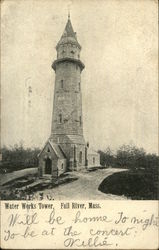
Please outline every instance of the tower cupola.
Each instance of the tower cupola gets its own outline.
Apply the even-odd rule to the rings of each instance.
[[[68,17],[68,20],[63,33],[56,47],[57,53],[57,60],[54,61],[52,65],[53,69],[56,70],[56,66],[58,63],[68,60],[66,61],[71,61],[75,63],[80,67],[81,71],[83,70],[84,66],[84,65],[80,60],[80,55],[81,47],[77,39],[77,35],[76,32],[74,32],[71,22],[70,18],[70,14]]]
[[[71,22],[70,17],[69,17],[63,33],[60,40],[57,45],[56,47],[57,51],[60,46],[64,46],[68,44],[71,44],[75,46],[73,47],[78,47],[80,51],[81,47],[77,40],[77,36],[76,32],[74,32]]]

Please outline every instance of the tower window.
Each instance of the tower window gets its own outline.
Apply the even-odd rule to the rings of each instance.
[[[81,90],[81,86],[79,81],[79,92]]]
[[[95,164],[95,157],[93,157],[93,164]]]
[[[62,162],[61,167],[62,171],[64,168],[64,164]]]
[[[80,56],[78,53],[78,58],[79,60]]]
[[[79,163],[82,163],[82,151],[80,151],[79,156]]]
[[[62,114],[59,114],[59,123],[62,123]]]
[[[62,56],[60,57],[65,57],[65,51],[63,50],[60,55]]]
[[[80,122],[80,127],[82,124],[82,120],[81,115],[79,118]]]
[[[73,51],[69,52],[71,53],[71,57],[75,58],[74,57],[75,52]]]
[[[63,88],[63,80],[61,80],[61,88]]]

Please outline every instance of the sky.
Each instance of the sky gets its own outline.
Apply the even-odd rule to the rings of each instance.
[[[82,46],[81,59],[86,66],[81,75],[83,111],[84,135],[92,148],[104,150],[109,147],[115,150],[123,144],[131,144],[144,148],[147,152],[154,153],[158,152],[158,60],[158,14],[157,1],[149,0],[86,0],[76,0],[72,1],[56,0],[4,0],[1,6],[1,73],[1,144],[7,146],[22,142],[27,147],[42,147],[50,135],[53,104],[53,97],[55,74],[51,67],[52,62],[56,59],[56,51],[55,47],[63,32],[67,21],[68,9],[70,9],[71,21],[79,42]]]

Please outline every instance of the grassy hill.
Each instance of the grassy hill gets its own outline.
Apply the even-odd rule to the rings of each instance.
[[[124,172],[114,173],[113,175],[109,176],[103,180],[98,189],[102,192],[108,194],[110,193],[116,195],[123,195],[134,200],[155,200],[159,199],[158,186],[158,174],[153,172],[153,173],[149,171],[145,171],[144,169],[140,170],[129,170]]]

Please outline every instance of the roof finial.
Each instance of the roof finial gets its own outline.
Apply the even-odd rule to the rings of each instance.
[[[68,19],[70,19],[70,5],[68,5]]]

